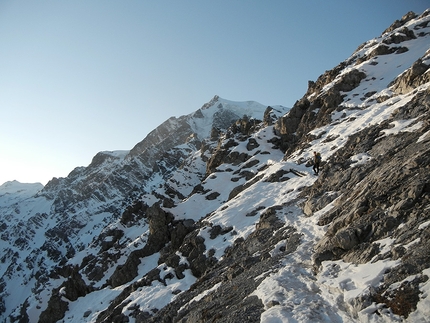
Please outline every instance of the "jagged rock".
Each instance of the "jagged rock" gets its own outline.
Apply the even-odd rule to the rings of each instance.
[[[209,192],[210,191],[209,189],[205,190],[203,186],[204,185],[199,184],[195,186],[190,194],[191,195],[200,193],[201,194],[205,194]]]
[[[61,286],[65,288],[65,292],[64,297],[71,301],[73,301],[79,298],[80,297],[87,295],[88,293],[92,291],[92,290],[93,289],[86,285],[86,284],[79,272],[76,270],[74,270],[69,278]]]
[[[214,200],[221,194],[217,192],[213,192],[211,193],[205,197],[208,200]]]
[[[268,228],[272,229],[276,229],[280,227],[281,226],[281,222],[278,218],[276,214],[276,210],[282,208],[280,207],[275,206],[269,208],[260,216],[260,220],[259,221],[256,225],[256,229],[258,230]]]
[[[397,32],[398,33],[393,34],[388,38],[382,42],[388,45],[395,43],[393,44],[398,44],[404,41],[405,41],[417,38],[416,37],[413,31],[405,27],[401,29]]]
[[[230,200],[234,198],[241,192],[244,190],[244,185],[241,185],[237,186],[231,191],[229,195],[228,200]]]
[[[137,276],[137,268],[140,263],[140,259],[153,254],[161,250],[162,247],[168,242],[170,238],[169,225],[173,219],[171,215],[163,211],[157,203],[156,203],[147,210],[147,216],[149,224],[149,234],[147,243],[143,248],[132,251],[124,264],[118,266],[110,278],[109,281],[113,288],[128,282]]]
[[[372,260],[377,254],[379,250],[379,247],[375,244],[366,243],[362,243],[352,247],[343,257],[342,259],[346,262],[348,262],[356,264],[364,264]]]
[[[320,196],[310,198],[304,203],[303,208],[303,212],[308,216],[310,216],[315,212],[322,209],[331,202],[338,197],[338,193],[336,192],[325,192]]]
[[[245,135],[249,135],[254,132],[256,128],[262,122],[259,120],[253,119],[249,119],[246,115],[244,117],[238,120],[232,125],[231,130],[234,134],[241,133],[239,134]]]
[[[277,118],[272,112],[273,112],[273,108],[269,106],[268,106],[265,111],[264,113],[263,120],[265,126],[270,126],[274,124],[276,122]]]
[[[347,65],[347,63],[346,62],[342,62],[332,69],[324,72],[321,76],[319,76],[316,82],[310,81],[308,81],[308,88],[307,92],[303,98],[301,100],[312,95],[313,93],[317,93],[322,90],[323,87],[336,79],[336,78],[342,71]]]
[[[376,57],[382,55],[388,55],[396,52],[402,47],[393,47],[382,44],[381,44],[373,50],[369,54],[358,59],[357,60],[357,64],[359,64],[369,60],[374,57]]]
[[[280,302],[276,301],[277,300],[273,300],[271,301],[266,304],[266,307],[271,308],[271,307],[281,305]]]
[[[219,139],[221,132],[220,130],[214,127],[213,127],[211,131],[210,138],[208,138],[212,141],[215,141]]]
[[[363,72],[356,69],[354,69],[342,76],[341,80],[334,85],[335,90],[339,91],[346,92],[350,91],[357,87],[364,78],[366,78],[366,74]],[[329,102],[330,103],[326,104],[331,106],[334,104]],[[379,55],[381,54],[376,54]]]
[[[191,232],[195,229],[194,221],[190,219],[188,220],[180,221],[176,223],[173,223],[172,227],[170,229],[171,242],[171,246],[172,250],[176,250],[179,248],[183,241],[186,235]]]
[[[296,131],[302,117],[310,106],[310,102],[305,97],[298,101],[297,101],[286,116],[279,118],[275,125],[275,129],[278,135],[292,135]]]
[[[103,240],[101,244],[101,250],[104,251],[108,250],[109,249],[115,245],[118,241],[119,240],[123,237],[124,233],[122,230],[117,229],[114,229],[107,231],[105,236],[107,239],[108,240]]]
[[[312,129],[326,125],[332,121],[330,115],[334,110],[338,109],[339,105],[343,102],[343,94],[340,92],[347,92],[357,87],[366,76],[364,72],[354,69],[343,75],[331,88],[321,95],[310,100],[308,95],[318,90],[328,83],[335,80],[344,64],[341,64],[331,71],[326,73],[318,79],[316,83],[310,81],[307,93],[301,100],[297,101],[287,115],[280,117],[275,125],[276,134],[281,137],[281,141],[280,148],[284,151],[287,156],[297,149],[298,146],[307,144],[313,138],[306,136]]]
[[[168,320],[176,322],[197,322],[202,323],[214,319],[223,322],[233,323],[238,322],[259,322],[263,306],[260,299],[250,294],[267,273],[267,269],[273,264],[277,263],[277,259],[267,256],[273,245],[282,240],[286,240],[284,251],[287,254],[294,251],[300,243],[300,237],[292,227],[275,231],[282,226],[275,213],[283,208],[279,206],[267,210],[264,214],[256,231],[251,234],[246,240],[238,239],[234,245],[226,251],[222,261],[217,263],[201,277],[198,284],[187,293],[181,294],[182,298],[177,299],[151,317],[147,322],[167,322]],[[194,301],[191,306],[181,306],[188,303],[190,299],[217,284],[221,282],[221,286],[216,292],[208,294],[198,301]],[[211,229],[217,232],[221,232],[223,228],[217,227]],[[260,256],[254,256],[257,251]]]
[[[307,200],[304,206],[303,211],[307,216],[309,216],[313,214],[315,208],[314,205],[316,201],[316,199],[314,198]]]
[[[385,286],[380,288],[372,295],[371,300],[380,303],[385,304],[396,314],[407,318],[411,312],[415,310],[420,297],[421,292],[418,285],[428,280],[428,277],[419,276],[411,281],[401,283],[399,287],[395,289],[387,289]]]
[[[413,90],[419,86],[430,81],[430,74],[426,72],[430,66],[422,62],[422,59],[420,59],[414,63],[409,70],[398,77],[393,81],[391,85],[392,85],[393,89],[396,93],[403,94],[407,93]]]
[[[143,278],[124,288],[120,294],[112,301],[106,310],[100,313],[97,317],[96,321],[97,323],[106,322],[113,322],[125,320],[130,318],[122,313],[123,308],[129,304],[123,302],[130,294],[132,292],[142,287],[151,285],[153,281],[162,282],[160,275],[160,271],[157,267],[147,273]],[[143,317],[147,317],[144,314]]]
[[[260,161],[258,159],[254,159],[248,162],[244,165],[243,164],[243,168],[250,168],[259,164],[260,164]]]
[[[256,174],[254,172],[246,170],[241,170],[243,171],[240,171],[239,175],[240,177],[244,177],[246,181],[248,181],[252,179]],[[243,167],[245,168],[249,167],[248,166],[248,164]]]
[[[207,161],[206,173],[209,174],[213,173],[217,167],[227,160],[226,159],[230,152],[230,148],[239,145],[233,140],[229,140],[222,146],[218,146],[214,153],[212,155],[208,162]]]
[[[334,248],[337,248],[345,250],[349,250],[356,246],[359,242],[359,238],[357,236],[356,230],[352,228],[345,228],[347,229],[339,230],[336,234],[331,240],[331,242]]]
[[[383,34],[388,33],[402,26],[413,19],[417,17],[417,16],[414,12],[410,11],[399,20],[397,20],[388,28],[383,32]]]
[[[214,225],[216,226],[212,226],[209,232],[210,232],[210,239],[215,239],[217,236],[226,234],[234,229],[233,228],[233,227],[222,228],[220,225]]]
[[[400,224],[399,219],[404,219],[414,215],[408,212],[411,208],[420,209],[427,199],[422,195],[428,176],[423,173],[426,167],[421,153],[417,152],[414,147],[414,139],[410,138],[409,146],[404,142],[395,141],[394,138],[386,138],[373,148],[382,153],[379,149],[383,149],[385,155],[387,151],[396,151],[395,155],[385,162],[381,160],[376,173],[367,174],[367,182],[371,184],[364,189],[360,187],[354,187],[354,183],[358,183],[362,180],[362,176],[356,178],[348,176],[348,187],[351,191],[344,191],[342,200],[339,200],[339,206],[324,216],[335,219],[329,228],[328,233],[333,234],[333,238],[328,237],[317,245],[316,263],[329,259],[337,259],[343,255],[345,251],[353,249],[362,242],[370,242],[384,237]],[[408,161],[411,157],[420,159],[420,168],[415,168],[416,174],[421,174],[413,177],[419,182],[405,180],[406,173],[392,172],[394,160],[397,164],[401,160]],[[342,180],[340,176],[324,180],[324,190],[336,187],[342,187],[338,182]],[[351,212],[348,206],[344,207],[350,200],[347,196],[358,196],[357,191],[365,195],[362,201],[354,205]],[[382,211],[378,211],[378,207],[400,211],[396,216],[388,216]],[[405,196],[401,201],[387,199],[387,195]],[[359,263],[363,260],[356,258],[351,253],[346,257],[350,261]],[[357,232],[360,225],[366,225],[363,231]],[[365,141],[367,137],[362,137],[361,144]],[[426,151],[425,145],[421,146],[421,150]],[[338,173],[349,173],[350,169]],[[410,201],[410,197],[414,197],[414,202]],[[376,165],[367,165],[372,168]],[[364,255],[364,259],[369,258]],[[383,178],[381,182],[381,173]]]
[[[59,287],[53,290],[53,292],[48,302],[47,308],[42,312],[39,318],[39,322],[56,322],[64,317],[65,313],[68,308],[68,301],[74,301],[78,298],[86,295],[93,290],[86,284],[78,271],[80,269],[76,267],[71,270],[70,277]]]
[[[115,271],[110,278],[109,282],[113,288],[114,288],[130,281],[137,276],[137,268],[140,263],[140,258],[146,254],[142,251],[144,250],[132,251],[123,265],[119,265],[115,270]]]
[[[254,139],[256,138],[250,138],[248,141],[248,143],[246,147],[248,151],[254,150],[255,149],[259,147],[260,146],[256,140]]]
[[[289,173],[289,171],[283,169],[279,169],[276,173],[271,174],[266,180],[268,182],[281,182],[286,181],[290,178],[289,177],[285,177],[283,176]]]
[[[149,234],[148,241],[145,247],[151,254],[160,250],[169,240],[169,231],[168,226],[171,222],[173,220],[173,216],[163,211],[156,202],[153,206],[148,209],[147,214],[149,225]]]
[[[204,242],[204,240],[201,236],[197,236],[198,232],[194,231],[185,237],[184,241],[179,250],[188,260],[190,264],[190,268],[194,276],[199,277],[205,272],[208,266],[213,265],[214,259],[208,259],[204,253],[206,249]]]
[[[130,206],[126,208],[121,217],[121,223],[122,223],[127,226],[130,226],[143,217],[148,207],[149,206],[140,200],[137,200]]]
[[[39,316],[39,323],[55,323],[60,320],[64,318],[65,313],[68,309],[68,304],[64,299],[63,301],[61,296],[57,294],[60,289],[54,289],[53,291],[54,295],[49,299],[47,307]]]

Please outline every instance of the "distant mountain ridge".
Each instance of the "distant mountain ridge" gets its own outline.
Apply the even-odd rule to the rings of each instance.
[[[129,151],[111,152],[99,152],[93,159],[88,167],[79,167],[72,171],[66,179],[52,179],[40,194],[52,198],[57,194],[57,200],[61,200],[66,195],[72,199],[71,189],[76,187],[76,192],[80,192],[75,202],[86,199],[93,195],[95,199],[99,200],[115,198],[108,192],[114,187],[118,192],[114,193],[120,197],[126,196],[137,187],[141,186],[144,181],[148,182],[153,173],[177,167],[184,158],[180,156],[182,149],[176,151],[179,155],[173,153],[175,147],[183,145],[189,151],[198,149],[203,139],[209,136],[213,126],[224,130],[236,120],[244,115],[251,117],[262,116],[266,107],[254,102],[235,103],[215,96],[211,101],[195,112],[189,115],[177,118],[173,117],[163,123],[151,132],[145,138]],[[60,187],[64,187],[67,192],[61,190]],[[72,204],[68,200],[66,204]],[[172,153],[171,157],[167,156]]]
[[[131,203],[138,195],[151,190],[153,186],[158,186],[163,177],[168,178],[172,172],[180,166],[189,153],[198,151],[204,139],[210,135],[211,130],[224,131],[235,121],[245,115],[250,118],[262,118],[267,107],[254,102],[235,102],[216,97],[192,114],[178,118],[171,118],[152,131],[148,136],[129,151],[99,152],[87,167],[77,167],[65,178],[54,178],[44,187],[40,184],[21,184],[17,182],[7,182],[1,186],[6,192],[0,196],[3,240],[8,243],[2,245],[3,254],[1,263],[8,263],[8,266],[1,266],[0,272],[3,276],[4,282],[6,277],[12,277],[16,268],[21,268],[23,261],[30,268],[36,268],[36,263],[45,258],[41,253],[46,253],[47,258],[56,263],[63,263],[76,252],[84,249],[87,241],[79,236],[100,234],[104,226],[118,218],[127,203]],[[51,269],[49,263],[39,267],[38,275],[47,275]],[[34,245],[34,249],[30,248],[31,240],[42,238]],[[30,272],[21,279],[28,279],[35,274]],[[25,252],[18,252],[14,250],[29,250]],[[287,110],[279,107],[284,114]],[[3,295],[9,295],[7,289]]]
[[[363,44],[346,60],[309,83],[308,91],[290,109],[280,106],[269,107],[253,102],[232,102],[217,96],[194,113],[165,121],[129,151],[99,152],[87,167],[77,167],[65,178],[52,179],[44,188],[9,182],[0,186],[0,236],[2,240],[0,264],[0,317],[7,322],[157,322],[169,323],[308,321],[321,322],[425,322],[430,315],[430,208],[430,10],[420,15],[409,13],[385,30],[382,35]],[[322,152],[322,172],[316,177],[312,170],[313,151]]]
[[[13,204],[18,203],[22,200],[29,198],[33,196],[38,192],[43,189],[43,185],[39,183],[35,183],[29,184],[25,183],[21,183],[15,180],[14,181],[10,181],[3,183],[0,187],[0,200],[2,203],[0,207],[7,207]]]

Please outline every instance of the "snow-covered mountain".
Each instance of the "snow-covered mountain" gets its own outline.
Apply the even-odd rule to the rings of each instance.
[[[290,109],[280,106],[269,107],[253,102],[234,102],[216,97],[192,114],[167,120],[129,151],[99,152],[89,166],[76,168],[65,178],[54,178],[45,186],[9,182],[0,186],[0,231],[1,237],[0,286],[0,318],[7,322],[345,322],[426,322],[430,316],[430,121],[430,11],[418,16],[410,12],[379,36],[363,44],[348,59],[310,83],[307,93]],[[312,171],[313,151],[320,151],[323,157],[321,173],[317,176]]]
[[[17,204],[24,200],[32,197],[41,190],[43,189],[43,185],[39,183],[35,183],[29,184],[25,183],[21,183],[17,181],[10,181],[5,183],[0,186],[0,208],[9,207],[12,205]]]

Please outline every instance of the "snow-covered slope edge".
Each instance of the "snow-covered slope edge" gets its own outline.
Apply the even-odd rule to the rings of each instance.
[[[152,166],[130,199],[120,206],[106,198],[106,206],[116,205],[119,215],[112,216],[110,207],[101,207],[92,200],[76,200],[82,211],[94,205],[90,218],[100,216],[94,223],[102,223],[99,230],[81,229],[83,248],[68,253],[67,248],[51,249],[67,255],[46,275],[37,273],[30,277],[33,285],[28,284],[22,269],[10,272],[6,286],[24,286],[18,294],[7,290],[6,300],[15,299],[18,305],[9,317],[10,321],[51,322],[336,322],[389,322],[396,321],[425,322],[429,316],[429,300],[430,170],[430,94],[428,49],[430,30],[430,18],[427,12],[420,16],[409,14],[385,31],[383,35],[362,45],[350,58],[309,85],[308,91],[286,115],[281,108],[267,109],[261,121],[244,116],[226,130],[206,130],[206,141],[194,127],[192,138],[181,145],[173,144],[163,160]],[[133,164],[112,173],[134,172],[145,163],[145,157],[137,158],[131,152],[120,158],[133,160]],[[322,172],[318,177],[313,175],[310,159],[314,150],[321,151],[323,156]],[[34,197],[31,210],[44,205],[41,199],[56,198],[47,191]],[[148,145],[137,145],[132,152],[150,151],[165,156],[148,141]],[[67,205],[62,208],[56,204],[54,209],[71,211],[55,215],[71,215],[74,210]],[[166,122],[180,132],[190,126],[177,127],[174,119]],[[152,135],[164,144],[164,133],[156,131]],[[176,168],[169,168],[177,157],[181,158]],[[30,293],[22,292],[26,286],[35,286]],[[96,164],[105,170],[103,157]],[[198,142],[199,148],[190,148],[189,144]],[[43,231],[34,233],[34,242]],[[42,258],[36,265],[46,266]]]

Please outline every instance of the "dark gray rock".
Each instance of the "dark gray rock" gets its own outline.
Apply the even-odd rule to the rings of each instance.
[[[208,268],[191,289],[179,295],[177,299],[156,313],[145,322],[195,322],[202,323],[214,320],[225,323],[248,322],[259,322],[264,307],[259,298],[250,295],[264,278],[278,261],[277,258],[273,258],[268,254],[279,241],[285,240],[284,255],[295,251],[300,242],[300,235],[296,233],[294,229],[283,224],[276,215],[278,210],[283,210],[282,205],[268,209],[261,217],[256,231],[251,234],[246,240],[238,239],[232,247],[227,250],[223,260],[214,264]],[[214,292],[208,294],[198,301],[194,301],[191,305],[185,305],[195,296],[219,283],[222,285]],[[214,236],[221,234],[230,234],[229,230],[217,226],[210,229]],[[272,234],[276,229],[276,235]],[[259,255],[255,255],[257,251]]]
[[[141,258],[151,255],[161,250],[170,240],[170,236],[169,225],[173,219],[171,215],[163,211],[157,203],[156,203],[147,210],[147,216],[149,224],[149,234],[147,243],[143,248],[132,251],[124,264],[117,267],[108,281],[114,288],[130,281],[137,276],[138,271],[137,270]]]

